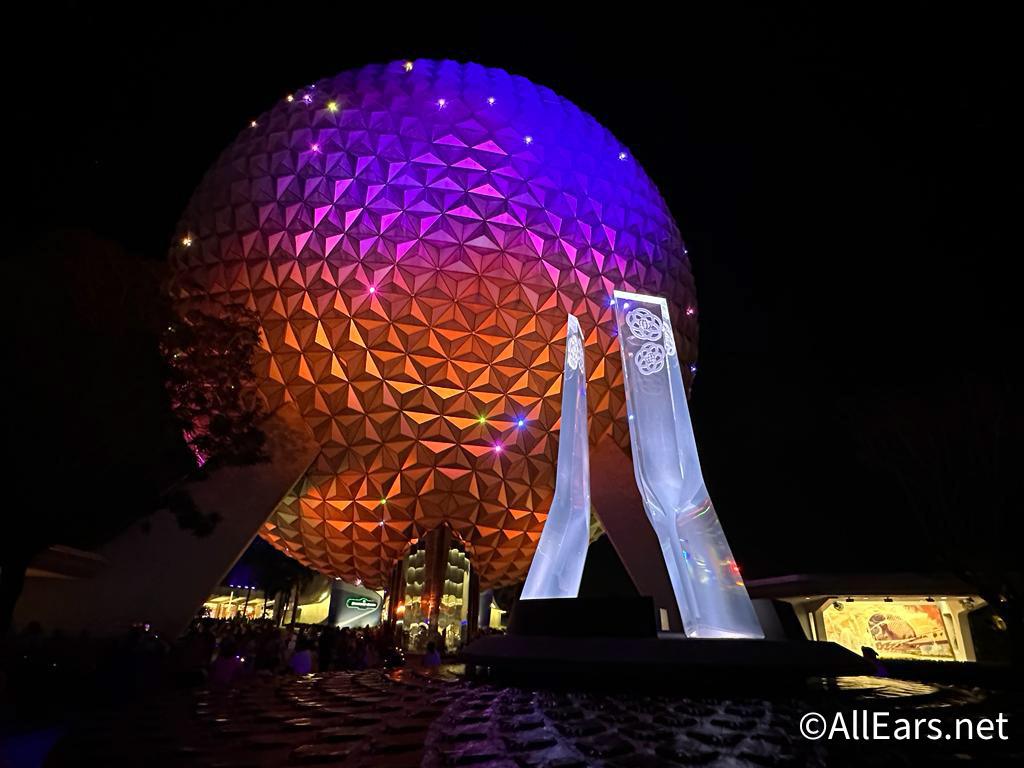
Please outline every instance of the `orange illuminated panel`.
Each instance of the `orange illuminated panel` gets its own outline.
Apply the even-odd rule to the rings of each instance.
[[[914,601],[887,602],[883,600],[858,600],[854,602],[833,601],[824,607],[822,614],[827,640],[835,642],[857,653],[865,646],[873,648],[881,657],[944,660],[955,660],[954,651],[939,606],[934,602]]]

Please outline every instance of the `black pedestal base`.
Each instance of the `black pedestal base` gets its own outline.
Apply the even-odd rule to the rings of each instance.
[[[801,687],[808,676],[870,675],[873,669],[859,656],[831,642],[668,638],[650,637],[634,638],[523,636],[484,636],[471,644],[461,653],[469,673],[519,685],[630,690],[684,686],[688,692],[698,688],[716,691],[777,689],[789,685]]]
[[[508,636],[485,636],[471,643],[461,654],[470,675],[481,675],[519,685],[630,690],[686,687],[688,691],[701,687],[717,692],[803,685],[808,676],[869,675],[874,669],[861,657],[836,644],[825,642],[728,639],[690,639],[680,635],[657,635],[654,604],[650,597],[622,595],[569,599],[519,600],[513,608]]]

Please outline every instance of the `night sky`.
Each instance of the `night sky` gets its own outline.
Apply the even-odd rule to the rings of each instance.
[[[899,13],[848,6],[849,12],[728,8],[681,17],[630,17],[631,6],[591,4],[585,16],[555,18],[544,3],[503,4],[503,15],[446,4],[406,17],[400,5],[362,4],[381,13],[350,14],[351,3],[280,3],[211,12],[181,4],[100,15],[81,4],[47,6],[46,17],[22,25],[35,51],[7,73],[23,80],[16,90],[14,159],[28,192],[18,238],[61,227],[88,227],[143,258],[163,259],[177,218],[205,170],[245,125],[294,88],[369,62],[422,57],[474,60],[545,84],[592,114],[627,146],[663,193],[689,247],[700,305],[700,366],[690,403],[708,485],[747,577],[811,570],[930,567],[931,554],[901,490],[856,439],[859,427],[882,404],[929,397],[962,373],[1004,384],[1014,376],[1020,349],[1017,290],[1010,269],[1022,252],[1008,230],[1019,214],[1019,124],[1014,113],[1021,91],[1009,20],[983,11],[911,5]]]

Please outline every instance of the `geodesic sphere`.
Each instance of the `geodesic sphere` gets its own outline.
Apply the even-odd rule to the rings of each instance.
[[[247,126],[205,176],[182,218],[171,260],[217,302],[243,302],[259,313],[264,337],[256,369],[271,407],[294,401],[323,448],[307,476],[260,530],[265,539],[318,571],[380,587],[411,541],[444,522],[463,540],[484,588],[524,579],[554,490],[566,316],[577,314],[585,337],[592,442],[609,433],[624,448],[629,442],[611,295],[614,288],[664,295],[671,303],[681,361],[692,362],[696,353],[695,297],[686,252],[674,221],[654,185],[624,146],[594,119],[548,89],[500,70],[472,64],[420,60],[369,66],[299,89]]]

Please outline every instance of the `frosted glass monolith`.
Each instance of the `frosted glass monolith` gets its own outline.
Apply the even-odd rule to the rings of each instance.
[[[646,513],[658,538],[687,637],[703,638],[760,638],[764,636],[702,477],[667,302],[659,297],[617,291],[613,292],[623,369],[634,470]]]
[[[555,491],[548,515],[520,599],[573,598],[577,596],[589,542],[590,502],[589,449],[588,445],[586,375],[582,333],[577,318],[568,314]]]

